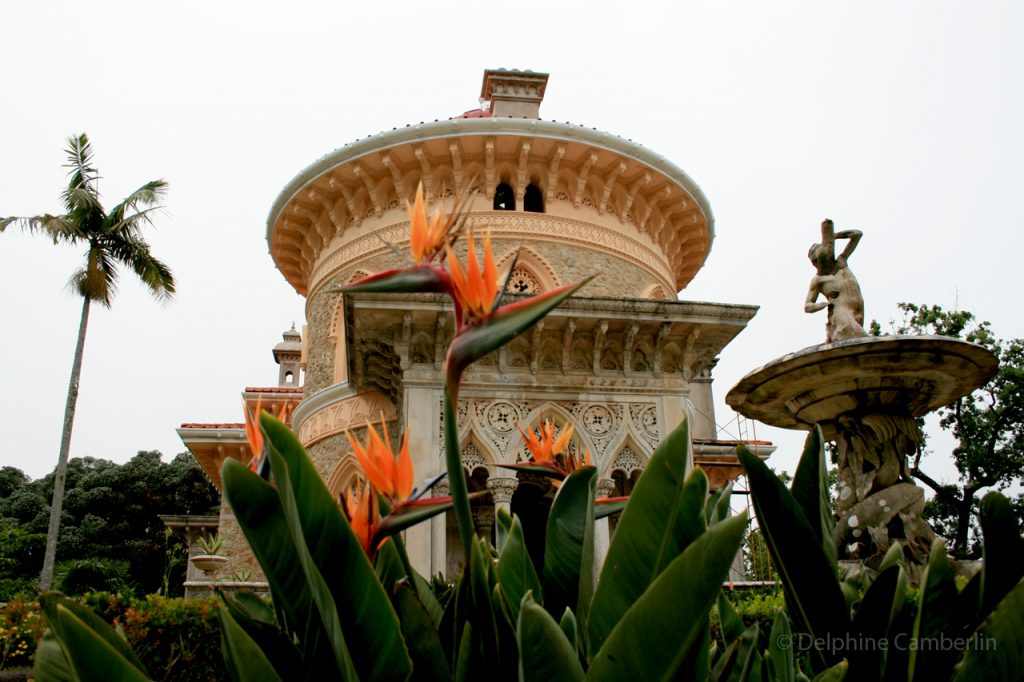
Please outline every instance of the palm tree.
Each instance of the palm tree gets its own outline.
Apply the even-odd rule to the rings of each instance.
[[[69,184],[60,196],[67,213],[56,216],[47,214],[30,217],[15,217],[0,219],[0,232],[14,222],[28,230],[46,234],[55,243],[82,244],[86,246],[84,266],[72,275],[68,286],[83,297],[81,317],[68,391],[59,456],[54,479],[54,488],[43,567],[40,578],[40,590],[51,588],[61,515],[71,436],[76,406],[85,337],[91,303],[97,302],[109,308],[116,290],[119,266],[129,267],[159,300],[169,300],[175,289],[172,273],[166,265],[151,255],[149,246],[141,235],[141,228],[152,221],[152,213],[160,208],[159,201],[166,194],[167,183],[163,180],[150,181],[139,188],[108,212],[101,206],[98,186],[99,174],[91,164],[93,153],[87,136],[83,134],[68,138]]]

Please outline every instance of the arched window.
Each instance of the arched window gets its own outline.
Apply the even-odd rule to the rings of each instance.
[[[496,186],[493,203],[493,209],[498,210],[515,211],[515,195],[512,189],[508,184],[503,182]]]
[[[533,212],[544,213],[544,208],[543,195],[539,189],[532,183],[527,186],[524,197],[524,210],[528,212]]]

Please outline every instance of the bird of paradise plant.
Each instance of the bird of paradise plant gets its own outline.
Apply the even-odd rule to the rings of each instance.
[[[350,431],[346,431],[346,436],[367,480],[357,482],[350,491],[342,494],[342,508],[351,526],[371,560],[382,543],[389,537],[405,529],[450,509],[452,505],[451,496],[429,497],[425,496],[444,475],[428,480],[422,490],[414,489],[414,470],[408,447],[408,432],[404,437],[398,455],[394,453],[387,430],[382,419],[381,426],[382,437],[371,423],[367,422],[365,426],[367,434],[365,443],[361,444]],[[408,563],[402,547],[400,551],[404,565]]]
[[[262,409],[262,398],[258,398],[254,408],[251,413],[247,405],[243,402],[244,424],[246,439],[252,454],[249,464],[250,471],[258,471],[264,459],[264,441],[262,432],[259,427],[258,423]],[[289,403],[285,402],[280,405],[277,414],[277,420],[285,422],[290,407]]]
[[[411,265],[372,275],[342,288],[347,293],[370,292],[438,292],[446,294],[453,300],[455,313],[455,332],[445,359],[445,440],[446,462],[452,498],[464,556],[470,557],[474,529],[469,502],[468,486],[463,471],[454,414],[462,374],[472,363],[497,349],[525,331],[583,286],[589,279],[502,306],[508,278],[514,269],[514,261],[505,282],[499,286],[490,236],[484,238],[481,268],[472,234],[467,235],[467,256],[465,266],[459,262],[453,247],[465,222],[466,201],[456,201],[456,208],[445,220],[429,219],[427,203],[418,189],[416,202],[409,206]],[[432,262],[441,250],[443,241],[447,265]]]
[[[567,450],[576,427],[570,422],[563,424],[560,430],[554,420],[548,419],[542,423],[538,420],[537,429],[517,427],[530,453],[530,459],[525,462],[500,465],[504,468],[532,473],[537,473],[555,479],[556,486],[575,471],[585,466],[591,466],[591,455],[589,449],[578,457]]]

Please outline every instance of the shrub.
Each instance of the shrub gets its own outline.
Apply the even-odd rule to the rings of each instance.
[[[83,595],[93,591],[120,591],[129,587],[129,561],[100,558],[70,560],[58,563],[55,569],[55,583],[57,590],[71,596]]]
[[[144,599],[134,600],[117,618],[117,623],[121,626],[128,642],[155,680],[198,681],[227,679],[220,648],[220,634],[216,611],[218,600],[214,598],[191,599],[163,597],[152,595]],[[117,611],[117,600],[107,600],[107,609]]]
[[[9,670],[13,668],[31,668],[37,646],[44,629],[38,602],[18,600],[7,603],[0,611],[0,670]]]

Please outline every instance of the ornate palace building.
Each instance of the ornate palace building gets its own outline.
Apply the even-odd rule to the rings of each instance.
[[[500,270],[519,253],[509,287],[525,296],[598,274],[584,289],[527,333],[472,367],[463,380],[457,414],[463,459],[472,488],[491,492],[474,508],[479,530],[490,533],[495,506],[510,507],[527,524],[540,523],[552,493],[547,483],[497,466],[524,458],[526,451],[516,427],[548,418],[577,424],[573,448],[589,449],[599,472],[599,495],[627,495],[657,443],[686,416],[692,425],[695,457],[717,488],[738,474],[733,441],[717,440],[711,375],[719,354],[757,312],[754,306],[676,300],[705,263],[715,236],[710,204],[695,182],[675,164],[634,142],[601,131],[538,117],[549,76],[529,71],[489,70],[484,73],[480,108],[452,118],[395,129],[348,144],[309,165],[285,187],[271,209],[266,232],[270,253],[283,276],[308,302],[300,359],[306,377],[301,389],[281,383],[282,401],[301,396],[291,423],[333,493],[344,492],[361,473],[343,433],[383,416],[395,436],[407,431],[417,476],[421,480],[442,471],[442,363],[453,328],[452,306],[445,297],[429,295],[342,295],[339,287],[372,273],[402,265],[409,234],[406,206],[421,181],[432,205],[451,204],[455,190],[472,182],[477,191],[466,221],[479,235],[489,228]],[[407,531],[406,541],[413,563],[423,574],[450,573],[461,558],[447,521],[440,517]],[[215,482],[224,456],[249,457],[237,426],[221,425],[220,431],[193,424],[179,431]],[[221,532],[242,566],[245,552],[227,508],[221,514]]]

